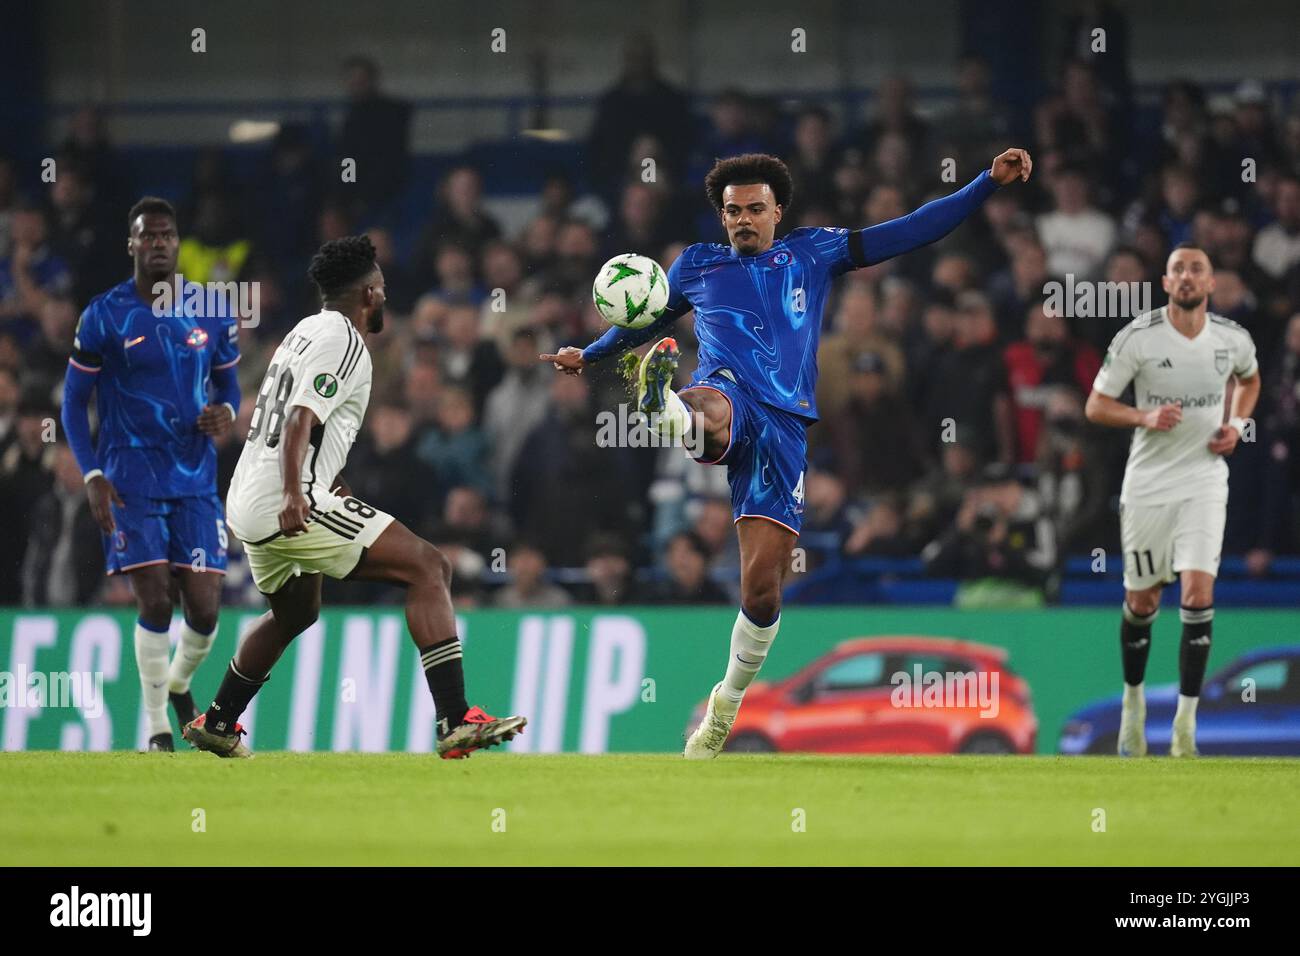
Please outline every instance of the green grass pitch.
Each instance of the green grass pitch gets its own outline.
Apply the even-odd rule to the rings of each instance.
[[[193,752],[165,754],[0,753],[0,865],[823,865],[1275,865],[1300,863],[1300,761],[1281,759],[1145,759],[1029,757],[844,757],[728,755],[705,765],[669,755],[570,756],[478,754],[465,761],[443,762],[427,755],[261,753],[252,761],[225,761]],[[199,808],[207,831],[194,832]]]

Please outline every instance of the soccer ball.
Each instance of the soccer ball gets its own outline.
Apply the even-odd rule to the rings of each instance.
[[[649,325],[662,315],[667,304],[669,293],[667,277],[659,264],[648,257],[632,253],[625,253],[613,257],[601,267],[593,283],[593,300],[601,316],[610,323],[628,329],[640,329]]]

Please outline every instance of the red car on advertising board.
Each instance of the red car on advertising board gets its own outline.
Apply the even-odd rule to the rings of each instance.
[[[846,640],[793,675],[777,682],[755,682],[747,691],[726,748],[729,752],[909,753],[920,754],[963,753],[1005,754],[1034,752],[1037,724],[1027,682],[1008,667],[1006,649],[957,639],[916,636],[888,636]],[[697,706],[687,730],[687,736],[703,717],[706,702]]]

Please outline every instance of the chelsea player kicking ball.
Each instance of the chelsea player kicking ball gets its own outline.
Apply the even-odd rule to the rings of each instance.
[[[601,267],[593,283],[593,300],[601,316],[611,324],[633,330],[646,327],[660,317],[666,307],[669,295],[668,281],[663,269],[656,261],[638,254],[624,253],[612,258]]]

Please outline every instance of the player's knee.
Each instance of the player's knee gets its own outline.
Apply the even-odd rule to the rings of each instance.
[[[412,583],[420,583],[449,590],[452,578],[452,563],[446,555],[427,541],[421,540],[416,560]]]
[[[751,621],[763,625],[771,622],[778,616],[781,606],[781,591],[779,580],[774,578],[742,588],[742,608]]]
[[[1159,605],[1159,594],[1147,591],[1128,592],[1126,600],[1129,608],[1134,614],[1144,617],[1148,616],[1155,612]]]
[[[1199,609],[1210,607],[1213,603],[1213,592],[1212,585],[1199,583],[1183,588],[1181,596],[1181,603],[1183,607]]]
[[[218,616],[217,607],[190,607],[186,613],[186,622],[193,630],[201,634],[210,634],[216,629]]]
[[[149,627],[156,630],[165,630],[170,626],[173,610],[173,606],[169,596],[165,592],[141,594],[137,596],[137,607],[139,619]]]

